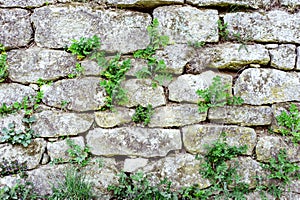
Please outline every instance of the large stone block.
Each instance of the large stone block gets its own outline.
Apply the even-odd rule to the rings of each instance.
[[[0,9],[0,28],[0,44],[2,44],[7,47],[14,48],[28,45],[31,40],[33,40],[32,36],[33,32],[30,21],[30,12],[26,10],[22,9],[18,9],[14,8],[15,9]],[[0,4],[1,6],[1,1]]]
[[[115,111],[105,111],[95,112],[95,120],[98,126],[102,127],[103,128],[108,128],[113,127],[127,123],[131,122],[132,121],[132,117],[134,114],[134,110],[125,108],[117,107]]]
[[[235,6],[248,7],[256,9],[258,8],[262,8],[268,4],[269,4],[271,0],[187,0],[187,4],[188,3],[199,6],[222,6],[220,7],[229,6]]]
[[[244,99],[244,103],[253,105],[257,105],[268,104],[277,102],[300,101],[300,73],[290,72],[284,72],[279,70],[273,69],[265,69],[251,68],[243,71],[236,81],[234,88],[234,94]]]
[[[41,88],[44,92],[43,102],[47,105],[59,108],[62,108],[63,101],[68,103],[67,108],[71,110],[78,111],[83,111],[96,110],[105,105],[105,92],[104,88],[100,87],[99,82],[99,78],[89,77],[78,79],[70,79],[58,81],[50,85],[43,85]]]
[[[176,43],[184,43],[201,41],[210,42],[217,42],[219,38],[218,33],[218,29],[217,22],[219,18],[218,15],[218,11],[209,9],[205,10],[200,10],[194,7],[188,6],[165,6],[163,7],[159,7],[154,10],[153,13],[154,18],[157,18],[160,23],[159,30],[162,35],[166,35],[170,37],[170,41]]]
[[[57,1],[55,0],[0,0],[0,3],[1,7],[22,7],[26,8],[39,7],[46,4],[50,3],[54,3]]]
[[[239,33],[242,38],[249,39],[253,41],[260,42],[273,42],[296,43],[300,43],[300,32],[298,31],[300,27],[300,20],[299,22],[300,12],[292,14],[285,11],[277,10],[273,10],[265,13],[253,12],[243,12],[229,13],[225,14],[224,18],[224,22],[228,24],[228,30],[232,39],[234,39],[233,33]]]
[[[107,129],[97,128],[93,130],[89,131],[86,137],[87,144],[91,149],[92,154],[97,155],[113,156],[116,155],[139,156],[150,157],[161,156],[165,156],[169,151],[181,149],[181,138],[179,130],[169,129],[152,129],[133,127],[125,127],[123,128]]]
[[[124,8],[125,7],[142,8],[150,8],[159,6],[163,5],[174,4],[183,4],[184,2],[184,0],[147,0],[107,0],[107,3],[110,4]]]
[[[101,39],[102,43],[102,49],[107,50],[108,51],[126,53],[135,51],[139,49],[144,49],[149,43],[149,39],[147,31],[147,27],[151,22],[151,18],[149,14],[132,11],[117,9],[119,10],[96,10],[86,6],[85,7],[81,6],[67,5],[69,6],[49,6],[36,9],[35,10],[31,18],[36,28],[35,35],[35,40],[38,46],[53,48],[62,48],[71,44],[73,39],[78,39],[81,37],[89,37],[97,34]]]
[[[271,66],[278,69],[287,70],[291,70],[295,68],[296,58],[296,46],[291,44],[281,44],[283,45],[279,45],[279,47],[275,49],[271,49],[269,50],[271,58]]]
[[[11,105],[15,102],[22,102],[22,101],[24,98],[25,97],[35,96],[36,95],[36,91],[35,91],[30,87],[15,83],[8,83],[10,84],[3,83],[5,84],[0,84],[0,97],[1,107],[4,102],[7,105]]]
[[[254,129],[250,128],[234,126],[210,125],[191,125],[182,128],[183,136],[183,140],[184,146],[188,152],[195,154],[199,153],[202,154],[207,154],[207,145],[210,145],[217,141],[217,140],[224,141],[224,138],[226,138],[226,142],[231,146],[236,146],[238,147],[246,145],[247,149],[246,155],[251,155],[256,143],[256,134]]]
[[[9,78],[14,81],[24,83],[28,83],[35,82],[39,79],[48,80],[53,80],[58,79],[62,77],[66,77],[70,73],[71,73],[75,70],[76,58],[70,54],[64,51],[52,50],[48,50],[36,47],[23,50],[13,50],[8,52]]]

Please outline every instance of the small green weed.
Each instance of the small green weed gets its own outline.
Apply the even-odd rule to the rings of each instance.
[[[136,77],[140,79],[143,78],[148,78],[152,79],[152,86],[157,88],[157,84],[162,85],[163,85],[165,81],[172,80],[172,76],[168,73],[166,71],[166,65],[164,61],[165,60],[159,60],[153,55],[157,52],[155,51],[161,48],[161,47],[165,47],[169,42],[169,40],[168,36],[164,36],[160,35],[158,29],[159,23],[157,19],[154,19],[152,24],[146,28],[150,37],[150,43],[146,49],[142,50],[138,50],[134,52],[134,56],[135,58],[139,58],[146,59],[148,62],[148,66],[143,68],[136,73]]]
[[[61,109],[63,110],[67,110],[67,107],[70,102],[71,101],[64,100],[62,101],[61,102]]]
[[[0,83],[3,82],[4,82],[8,75],[8,73],[7,68],[8,70],[7,61],[7,54],[6,54],[4,46],[1,43],[0,46]]]
[[[138,105],[135,111],[135,113],[132,118],[133,121],[137,123],[143,122],[145,124],[143,125],[148,125],[150,122],[151,116],[153,115],[154,111],[152,107],[153,106],[149,104],[147,107],[144,107],[140,105]]]
[[[239,51],[243,48],[248,52],[247,46],[246,46],[248,41],[250,40],[249,38],[245,39],[241,37],[240,33],[233,33],[233,37],[236,37],[234,38],[238,41],[237,42],[241,43],[241,44],[238,50]]]
[[[227,28],[228,28],[228,23],[223,23],[222,20],[218,20],[217,22],[219,31],[219,35],[221,38],[222,39],[226,41],[227,39],[228,41],[229,32]]]
[[[54,82],[53,81],[49,80],[44,80],[40,78],[37,80],[37,85],[40,87],[44,85],[50,85]]]
[[[233,96],[232,98],[229,92],[231,90],[230,85],[223,85],[219,76],[217,76],[213,78],[213,82],[207,89],[201,90],[197,90],[195,93],[199,95],[199,97],[203,98],[203,101],[199,101],[198,104],[199,108],[199,112],[206,112],[209,108],[214,107],[219,107],[227,105],[240,105],[244,102],[242,98]]]
[[[93,191],[92,189],[92,185],[86,181],[86,178],[79,172],[78,172],[76,168],[72,168],[65,171],[65,177],[64,181],[58,183],[58,186],[52,188],[52,195],[48,197],[48,200],[65,200],[63,199],[70,200],[90,200],[94,199]]]
[[[83,37],[78,40],[72,40],[73,43],[71,45],[68,49],[73,55],[76,55],[78,60],[82,60],[89,55],[91,55],[94,51],[99,49],[101,44],[100,42],[100,38],[98,36],[94,35],[93,37],[89,38],[85,38]]]
[[[29,182],[24,182],[24,183],[20,180],[18,180],[16,184],[12,187],[5,186],[0,188],[0,199],[3,200],[35,200],[42,199],[42,197],[37,194],[34,190],[34,188],[33,183]]]
[[[190,46],[197,49],[200,48],[201,48],[205,46],[205,42],[203,41],[195,41],[197,42],[188,41],[188,46]]]
[[[278,125],[280,126],[279,131],[282,135],[289,136],[291,137],[294,144],[298,144],[300,140],[300,113],[296,105],[295,104],[291,104],[290,106],[289,113],[285,112],[286,111],[283,112],[278,116],[276,118]]]
[[[24,174],[27,169],[27,164],[26,162],[22,163],[18,163],[20,162],[17,160],[8,161],[7,159],[3,158],[1,162],[0,163],[0,177],[3,177],[8,175],[17,174],[21,174],[21,176],[24,175]]]
[[[84,68],[80,63],[76,63],[76,65],[75,69],[72,73],[68,74],[68,78],[70,78],[70,79],[78,77],[82,74],[83,74],[85,69]]]

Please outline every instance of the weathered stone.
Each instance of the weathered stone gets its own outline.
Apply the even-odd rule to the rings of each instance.
[[[265,44],[265,47],[268,49],[278,49],[279,45],[277,44]]]
[[[48,142],[47,147],[48,154],[50,157],[51,161],[54,161],[54,159],[58,159],[62,158],[63,160],[67,160],[70,158],[68,153],[67,150],[72,148],[67,144],[67,140],[61,140],[63,141],[53,142]],[[85,144],[84,143],[84,138],[82,137],[76,137],[74,138],[70,138],[74,143],[74,144],[78,145],[82,148],[84,148]]]
[[[209,87],[212,83],[213,82],[213,78],[217,76],[220,76],[222,81],[225,85],[226,84],[232,85],[232,77],[229,75],[215,73],[212,71],[208,71],[198,75],[194,75],[188,74],[180,76],[176,79],[172,81],[168,88],[169,90],[169,99],[173,101],[180,102],[186,102],[197,103],[200,99],[200,97],[195,93],[199,89],[205,89]]]
[[[124,164],[123,170],[126,172],[132,172],[136,171],[141,168],[146,166],[148,163],[148,159],[140,158],[137,158],[133,159],[125,159]]]
[[[0,97],[1,107],[4,102],[7,105],[11,105],[16,102],[20,102],[21,103],[24,98],[24,97],[28,97],[35,96],[36,94],[36,92],[31,88],[30,87],[15,83],[11,83],[9,84],[0,84]]]
[[[50,156],[46,153],[44,153],[42,157],[41,164],[44,165],[48,164],[50,160]]]
[[[170,37],[170,42],[180,43],[184,43],[200,41],[211,42],[218,42],[219,37],[218,34],[217,22],[219,18],[217,10],[209,10],[211,9],[204,10],[200,10],[194,7],[188,6],[165,6],[163,7],[159,7],[154,10],[153,13],[154,18],[157,18],[159,22],[159,30],[162,35],[166,35]]]
[[[80,62],[81,65],[84,69],[83,74],[87,76],[91,75],[92,76],[99,76],[100,74],[103,70],[103,68],[97,64],[97,62],[90,60],[85,59],[85,60]]]
[[[283,6],[292,7],[290,8],[295,8],[295,7],[300,5],[300,4],[299,0],[280,0],[280,4]]]
[[[39,7],[46,4],[51,3],[53,3],[57,1],[55,0],[23,0],[0,0],[0,3],[1,7],[22,7],[26,8]]]
[[[296,70],[300,70],[300,47],[297,47],[297,57]]]
[[[270,2],[270,0],[232,0],[187,0],[187,3],[189,3],[193,5],[202,6],[238,6],[255,8],[255,9],[264,7],[264,6]]]
[[[115,127],[115,126],[131,122],[133,114],[134,114],[134,110],[130,109],[122,108],[118,107],[115,111],[107,111],[95,112],[95,119],[98,126],[105,128]]]
[[[59,111],[52,111],[48,110],[50,111],[43,111],[34,115],[36,117],[37,121],[33,124],[32,129],[36,132],[42,137],[53,137],[66,136],[77,135],[81,133],[86,132],[91,126],[94,120],[94,118],[93,114],[86,114],[70,113]]]
[[[237,80],[234,87],[234,94],[244,99],[244,103],[248,104],[255,105],[269,104],[277,102],[296,101],[300,101],[300,73],[290,72],[284,72],[279,70],[273,69],[262,69],[253,68],[244,70]]]
[[[243,12],[229,13],[225,14],[224,18],[224,22],[228,24],[228,30],[232,39],[234,39],[233,33],[239,33],[242,38],[248,38],[253,41],[260,42],[277,42],[296,43],[300,43],[300,32],[298,31],[300,27],[300,20],[299,22],[300,12],[291,14],[285,11],[277,10],[273,10],[265,13],[253,12],[254,13],[247,12]]]
[[[296,47],[295,45],[287,44],[281,44],[283,45],[278,45],[280,46],[276,49],[273,49],[269,50],[271,58],[271,66],[278,69],[286,70],[290,70],[294,69],[296,60]]]
[[[181,189],[183,187],[187,187],[192,185],[197,184],[199,188],[206,188],[211,185],[208,180],[201,177],[199,172],[200,166],[200,161],[195,159],[195,156],[190,154],[176,154],[171,156],[151,162],[140,170],[148,174],[151,174],[151,178],[155,180],[152,181],[157,183],[157,181],[166,178],[172,182],[171,187],[175,190]]]
[[[126,75],[131,76],[136,76],[136,73],[144,67],[147,67],[147,60],[138,58],[131,58],[130,56],[131,62],[131,66],[130,70],[126,73]]]
[[[280,198],[282,200],[300,200],[300,194],[295,193],[291,192],[284,192]]]
[[[1,9],[0,12],[0,17],[1,15],[0,22],[0,44],[2,44],[7,47],[14,48],[28,45],[31,40],[33,39],[32,37],[33,31],[31,27],[30,18],[30,12],[26,10],[22,9]],[[1,1],[0,4],[1,6]]]
[[[276,198],[270,194],[266,192],[264,192],[261,194],[260,192],[256,191],[245,195],[247,200],[262,200],[266,199],[271,200],[276,200]],[[262,198],[262,194],[265,195],[265,198]]]
[[[75,70],[76,58],[70,54],[64,51],[42,49],[37,47],[24,50],[15,50],[8,52],[9,78],[14,81],[25,83],[35,82],[39,79],[48,80],[53,80],[57,79],[61,77],[66,77],[70,73]]]
[[[20,130],[25,131],[25,127],[22,121],[22,120],[24,117],[24,112],[19,112],[14,114],[10,114],[5,116],[0,117],[0,138],[1,136],[1,130],[4,128],[8,128],[9,124],[12,123],[15,125],[15,130]]]
[[[125,128],[105,129],[97,128],[93,130],[89,131],[86,137],[87,141],[87,145],[92,148],[91,149],[92,154],[97,155],[113,156],[114,155],[141,156],[147,157],[164,156],[171,150],[176,150],[181,148],[181,144],[180,131],[171,129],[152,129],[133,127],[123,127]]]
[[[155,88],[152,87],[152,81],[148,79],[131,79],[127,80],[122,83],[122,87],[127,91],[128,102],[124,106],[131,107],[141,105],[145,107],[149,104],[150,104],[154,107],[160,106],[166,104],[166,102],[163,89],[160,85]]]
[[[300,160],[300,147],[296,146],[291,143],[286,143],[283,139],[282,137],[276,136],[263,136],[261,137],[260,137],[257,143],[256,150],[257,160],[265,162],[269,161],[272,157],[276,158],[278,154],[280,149],[286,149],[287,154],[288,158],[289,159],[293,162],[299,162]]]
[[[267,50],[264,46],[259,44],[248,45],[226,43],[215,46],[211,46],[200,48],[194,56],[194,58],[189,62],[191,68],[195,71],[201,71],[207,68],[228,69],[240,69],[249,64],[253,64],[253,63],[266,65],[270,60],[269,54]]]
[[[17,145],[7,144],[9,143],[0,144],[0,161],[4,158],[11,161],[14,160],[18,160],[19,163],[27,162],[27,165],[28,169],[32,169],[37,167],[39,164],[46,147],[46,142],[42,139],[34,139],[26,148],[21,145]]]
[[[99,78],[89,77],[85,77],[87,78],[75,79],[63,80],[55,82],[51,85],[43,85],[40,89],[44,91],[44,96],[43,101],[46,105],[53,106],[58,108],[62,108],[62,102],[68,102],[67,109],[77,111],[81,111],[96,110],[105,105],[105,92],[104,88],[100,87],[99,82]]]
[[[20,179],[20,176],[18,175],[10,175],[8,176],[0,177],[0,187],[1,189],[3,185],[4,186],[12,187],[16,185],[18,179]]]
[[[289,190],[293,192],[300,193],[300,180],[291,180],[291,183],[287,185],[286,189],[284,190],[288,191],[289,191]]]
[[[208,118],[211,122],[216,123],[235,124],[239,124],[243,126],[251,126],[270,125],[272,121],[272,109],[268,106],[226,106],[224,107],[217,107],[209,109],[209,113]]]
[[[49,6],[36,9],[31,18],[36,28],[35,36],[35,40],[38,46],[53,48],[60,48],[68,46],[72,43],[71,39],[78,39],[81,37],[89,37],[97,34],[101,39],[102,49],[109,51],[117,51],[123,53],[132,52],[139,49],[145,49],[149,42],[149,39],[146,28],[151,22],[151,15],[133,11],[117,10],[93,10],[91,7],[75,6],[67,5],[69,6]]]
[[[122,7],[122,8],[131,7],[136,7],[140,8],[150,7],[150,8],[164,5],[173,4],[183,4],[184,2],[184,0],[150,0],[152,1],[146,0],[107,0],[107,3]]]
[[[183,140],[184,146],[188,152],[195,154],[196,153],[205,154],[207,151],[206,146],[212,144],[218,140],[222,141],[224,140],[223,133],[225,133],[226,142],[231,146],[235,146],[239,147],[247,144],[247,150],[246,155],[251,155],[254,147],[256,143],[256,135],[255,130],[251,128],[234,126],[210,125],[191,125],[189,126],[183,127],[182,132],[183,130]]]
[[[206,117],[207,113],[199,113],[198,108],[198,106],[194,104],[185,104],[181,105],[170,105],[163,107],[156,108],[148,126],[151,127],[169,127],[182,126],[190,124],[198,123],[206,120]]]

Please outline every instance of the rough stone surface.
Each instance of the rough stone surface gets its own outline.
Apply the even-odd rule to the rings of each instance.
[[[287,44],[281,44],[283,45],[278,45],[280,46],[276,49],[273,49],[269,50],[271,58],[271,66],[278,69],[286,70],[290,70],[294,69],[296,60],[296,47],[295,45]]]
[[[105,105],[105,92],[104,88],[100,87],[99,82],[100,82],[99,78],[87,77],[86,78],[76,79],[63,80],[55,82],[51,85],[43,85],[40,89],[44,91],[44,96],[43,101],[46,105],[53,106],[58,108],[62,108],[62,102],[64,101],[69,102],[66,109],[77,111],[81,111],[96,110]]]
[[[251,68],[243,71],[236,81],[234,88],[234,94],[244,99],[244,103],[254,105],[270,104],[270,103],[290,101],[300,101],[300,89],[299,91],[300,83],[300,73],[290,72],[284,72],[279,70],[273,69],[263,69]]]
[[[97,62],[91,60],[85,59],[85,60],[80,62],[81,65],[84,69],[83,74],[87,76],[91,75],[92,76],[99,76],[100,74],[103,70],[103,68],[99,66]]]
[[[118,107],[120,108],[116,108],[116,111],[107,111],[95,112],[95,120],[98,126],[102,127],[103,128],[108,128],[113,127],[127,123],[131,122],[132,120],[132,116],[133,116],[135,112],[133,109],[129,109]]]
[[[36,82],[40,78],[44,80],[53,80],[57,79],[61,77],[66,77],[70,73],[71,73],[75,70],[76,58],[70,54],[64,51],[50,50],[35,47],[24,50],[13,50],[8,53],[9,77],[11,80],[19,82],[24,83]]]
[[[23,0],[0,0],[0,3],[1,7],[22,7],[27,8],[38,7],[46,4],[47,3],[53,3],[57,1],[55,0]]]
[[[300,47],[297,47],[297,57],[296,70],[300,70]]]
[[[244,46],[240,44],[224,43],[226,44],[222,44],[215,46],[210,46],[204,47],[199,49],[190,62],[190,67],[196,72],[203,70],[207,68],[228,69],[241,69],[246,65],[255,63],[258,64],[267,65],[270,60],[269,54],[267,50],[264,46],[259,44],[249,45]]]
[[[52,111],[48,110],[50,111],[43,111],[40,113],[35,114],[37,121],[33,124],[32,128],[35,132],[39,133],[41,137],[53,137],[66,136],[77,135],[81,133],[86,132],[91,126],[94,120],[94,118],[93,114],[88,114],[68,113],[60,111]]]
[[[28,169],[32,169],[37,167],[39,164],[46,147],[46,142],[42,139],[34,139],[29,146],[25,148],[21,145],[13,145],[8,143],[0,144],[0,161],[4,158],[11,161],[14,160],[18,160],[19,163],[27,162],[27,165]]]
[[[242,12],[230,13],[225,14],[224,18],[224,22],[228,24],[228,30],[230,34],[232,39],[234,39],[233,33],[239,33],[242,38],[249,39],[253,41],[260,42],[271,42],[300,43],[300,32],[298,31],[300,27],[300,20],[299,22],[300,12],[292,14],[285,11],[277,10],[273,10],[268,12],[264,13],[255,12],[251,13]]]
[[[61,159],[66,160],[67,160],[70,158],[68,154],[67,150],[71,148],[67,143],[67,140],[61,140],[63,141],[52,142],[48,142],[47,144],[47,148],[48,154],[50,157],[51,161],[53,161],[55,159],[63,158]],[[74,138],[70,138],[74,143],[74,144],[78,145],[82,148],[84,148],[85,144],[84,143],[84,138],[82,137],[76,137]]]
[[[299,146],[295,146],[291,143],[284,142],[284,138],[277,136],[263,136],[261,137],[260,137],[257,143],[256,150],[257,160],[266,162],[270,160],[270,158],[274,157],[275,159],[278,154],[280,149],[286,149],[288,158],[293,162],[299,162],[300,160],[300,148]]]
[[[284,6],[291,7],[292,7],[292,8],[300,5],[300,4],[299,0],[280,0],[280,4]]]
[[[0,97],[1,107],[4,102],[7,105],[11,105],[16,102],[22,102],[23,98],[29,96],[35,96],[36,94],[36,92],[31,88],[30,87],[15,83],[11,83],[9,84],[0,84]]]
[[[268,106],[226,106],[224,107],[218,107],[209,109],[209,113],[208,118],[210,122],[217,123],[234,124],[238,124],[244,126],[251,126],[270,125],[272,121],[272,109]]]
[[[163,89],[160,85],[155,88],[152,87],[152,81],[148,79],[131,79],[127,80],[122,83],[122,87],[127,91],[128,102],[124,106],[131,107],[141,105],[145,107],[149,104],[150,104],[154,107],[160,106],[166,104],[166,102]]]
[[[204,154],[207,152],[206,146],[212,144],[218,140],[218,139],[223,140],[222,133],[226,133],[226,141],[228,145],[241,147],[239,146],[247,145],[247,150],[246,155],[251,155],[254,147],[256,143],[256,135],[255,130],[251,128],[234,126],[210,125],[191,125],[189,126],[183,127],[182,131],[183,133],[183,142],[185,147],[188,152],[193,154],[197,153]]]
[[[154,7],[163,5],[174,4],[183,4],[184,2],[184,0],[150,0],[152,1],[146,0],[107,0],[107,3],[123,7],[143,7],[141,8],[150,7]]]
[[[24,112],[19,112],[17,113],[1,116],[0,117],[0,133],[3,128],[8,128],[8,127],[10,123],[14,123],[15,125],[15,130],[20,130],[25,131],[25,127],[22,121],[22,120],[24,117]],[[1,133],[0,136],[1,138]]]
[[[102,48],[109,51],[117,51],[123,53],[133,52],[138,49],[143,49],[149,44],[149,38],[146,29],[151,22],[151,18],[149,14],[140,13],[140,12],[120,10],[112,11],[114,10],[93,10],[89,7],[75,6],[71,6],[65,7],[49,6],[36,9],[31,18],[36,28],[35,36],[35,40],[38,46],[53,48],[60,48],[71,45],[72,39],[78,39],[81,37],[87,37],[97,35],[101,38],[102,44]]]
[[[141,168],[146,166],[148,163],[148,159],[140,158],[136,158],[132,159],[125,159],[124,164],[123,170],[126,172],[132,172],[136,171]]]
[[[163,7],[159,7],[154,10],[153,13],[154,18],[157,18],[160,24],[159,26],[159,30],[162,35],[166,35],[170,37],[170,42],[181,43],[188,43],[188,41],[194,42],[199,41],[214,42],[218,42],[218,30],[217,26],[218,16],[218,10],[200,10],[196,8],[189,6],[165,6]]]
[[[142,156],[147,157],[163,156],[167,155],[168,152],[172,150],[176,150],[181,148],[181,144],[180,131],[171,129],[150,129],[134,127],[129,128],[125,127],[124,128],[106,129],[97,128],[93,130],[89,131],[86,137],[87,144],[91,149],[92,154],[97,155],[113,156],[114,155]]]
[[[0,40],[0,44],[2,44],[7,47],[14,48],[18,47],[25,46],[31,41],[33,32],[30,22],[30,12],[26,10],[22,9],[0,9]],[[0,4],[1,6],[1,1]]]
[[[187,3],[190,3],[194,5],[201,6],[241,6],[255,8],[255,9],[263,7],[271,1],[269,0],[187,0]]]
[[[180,102],[186,102],[197,103],[200,99],[200,97],[195,92],[199,89],[204,89],[208,88],[211,84],[215,76],[220,76],[222,81],[226,84],[232,85],[232,77],[229,75],[215,73],[212,71],[208,71],[197,75],[186,74],[180,76],[176,79],[172,81],[168,88],[169,90],[169,99],[173,101]]]
[[[198,123],[206,120],[206,117],[207,113],[199,113],[198,108],[198,106],[194,104],[184,104],[180,105],[170,105],[163,107],[156,108],[148,126],[151,127],[169,127],[182,126],[190,124]]]

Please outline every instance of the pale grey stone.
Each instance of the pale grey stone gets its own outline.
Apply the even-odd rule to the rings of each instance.
[[[20,177],[19,175],[10,175],[8,176],[0,177],[0,188],[2,188],[4,186],[12,187],[16,185],[18,179],[19,181]]]
[[[242,146],[247,145],[247,150],[245,154],[247,155],[251,155],[254,147],[256,143],[256,134],[254,129],[246,127],[231,126],[213,125],[190,125],[182,128],[183,136],[183,140],[184,146],[188,152],[195,154],[198,153],[202,154],[206,154],[207,152],[206,146],[215,143],[219,139],[220,141],[224,141],[223,133],[225,133],[226,142],[231,146],[235,146],[239,147]]]
[[[50,156],[46,153],[44,153],[42,157],[41,164],[44,165],[48,164],[50,160]]]
[[[278,49],[279,45],[277,44],[267,44],[264,46],[268,49]]]
[[[148,157],[163,156],[167,155],[168,151],[176,150],[181,148],[181,144],[180,131],[171,129],[151,129],[135,127],[126,127],[122,128],[108,129],[97,128],[93,130],[89,131],[86,137],[88,147],[91,147],[91,153],[95,155],[99,155],[112,156],[116,155],[139,156]]]
[[[102,127],[103,128],[109,128],[114,127],[118,125],[120,125],[131,122],[132,120],[132,116],[133,116],[135,112],[133,109],[129,109],[125,108],[117,107],[116,110],[112,111],[105,111],[95,112],[95,120],[98,126]]]
[[[83,111],[96,110],[100,108],[105,105],[105,97],[106,93],[103,87],[100,87],[100,79],[92,77],[88,77],[84,78],[76,79],[71,79],[58,81],[50,85],[43,85],[40,89],[44,91],[44,95],[43,102],[49,106],[53,106],[58,108],[62,108],[63,101],[68,102],[67,109],[77,111]]]
[[[169,105],[162,107],[156,108],[148,126],[151,127],[168,127],[183,126],[185,125],[198,123],[206,120],[206,117],[207,113],[200,113],[198,110],[198,106],[194,104],[183,104],[181,105]]]
[[[263,193],[265,196],[265,198],[263,198],[262,197],[260,192],[256,191],[257,192],[252,192],[248,194],[245,195],[247,200],[255,200],[253,199],[258,200],[264,200],[266,198],[266,199],[271,200],[276,200],[276,198],[268,193],[267,192],[263,192]]]
[[[13,145],[8,143],[0,144],[0,161],[4,158],[8,160],[18,160],[19,163],[27,162],[27,165],[28,169],[32,169],[37,167],[39,164],[41,160],[46,147],[46,143],[47,142],[42,139],[35,139],[26,147],[21,146],[23,145]]]
[[[222,81],[225,85],[226,84],[232,85],[232,77],[229,75],[223,74],[219,74],[212,71],[208,71],[197,75],[187,74],[179,76],[178,78],[172,81],[168,88],[169,90],[169,99],[173,101],[180,102],[186,102],[197,103],[200,99],[200,97],[195,93],[199,89],[205,89],[209,87],[212,83],[213,82],[213,78],[217,76],[220,76]]]
[[[300,20],[299,22],[300,12],[291,14],[286,11],[278,10],[273,10],[265,13],[253,12],[243,12],[229,13],[225,14],[224,18],[224,22],[228,24],[228,30],[232,39],[234,39],[233,33],[239,33],[242,38],[249,39],[253,41],[260,42],[275,42],[296,43],[300,43],[300,32],[298,31],[300,27]]]
[[[300,5],[300,1],[298,0],[280,0],[280,4],[283,6],[288,6],[286,7],[294,8]]]
[[[123,88],[127,91],[128,102],[124,104],[127,107],[131,107],[139,105],[146,107],[150,103],[153,107],[157,107],[166,104],[166,100],[164,94],[164,92],[162,86],[157,86],[156,88],[152,87],[152,81],[148,79],[130,79],[125,81],[121,84]]]
[[[71,73],[75,70],[76,58],[70,54],[64,51],[52,50],[43,49],[38,47],[35,47],[24,50],[13,50],[8,52],[9,78],[14,81],[24,83],[37,82],[38,79],[49,80],[54,80],[59,78],[64,77]]]
[[[282,200],[300,200],[300,194],[291,192],[284,192],[280,198]]]
[[[299,91],[300,83],[300,73],[292,72],[284,72],[279,70],[273,69],[263,69],[251,68],[243,71],[236,81],[234,88],[234,94],[241,97],[244,101],[245,104],[257,105],[268,104],[277,102],[296,101],[300,101],[300,89]]]
[[[280,46],[276,49],[273,49],[269,50],[271,58],[271,66],[278,69],[286,70],[290,70],[294,69],[296,60],[296,47],[295,45],[287,44],[281,44],[283,45],[278,45]]]
[[[300,193],[300,180],[296,180],[298,179],[294,180],[291,180],[291,183],[287,185],[287,188],[286,186],[285,191],[289,191],[290,190],[291,192]]]
[[[86,59],[80,62],[81,66],[85,69],[84,70],[83,74],[87,76],[91,75],[92,76],[100,76],[100,74],[103,70],[103,67],[102,67],[97,64],[98,63],[92,60]]]
[[[28,8],[39,7],[47,4],[48,3],[54,3],[57,1],[55,0],[0,0],[0,3],[1,7],[21,7]]]
[[[293,162],[299,162],[300,160],[300,147],[296,145],[296,146],[292,143],[288,143],[283,140],[285,139],[279,136],[263,136],[259,138],[259,139],[256,146],[256,150],[257,160],[259,161],[268,162],[272,157],[276,158],[278,154],[280,149],[286,149],[287,155],[289,160]]]
[[[14,48],[28,45],[31,40],[33,39],[32,37],[33,31],[31,27],[30,18],[30,12],[26,10],[22,9],[18,9],[14,8],[15,9],[1,9],[0,12],[0,28],[1,26],[0,33],[0,44],[2,44],[7,47],[12,48]]]
[[[148,159],[140,158],[136,158],[132,159],[125,159],[124,164],[123,170],[126,172],[132,172],[136,171],[141,168],[146,166],[148,163]]]
[[[251,126],[270,125],[272,121],[272,111],[271,107],[267,106],[227,106],[223,107],[217,107],[209,109],[209,113],[208,118],[210,122],[217,123],[234,124],[238,124],[244,126]]]
[[[51,161],[54,161],[54,159],[60,159],[66,160],[70,159],[70,157],[67,151],[72,148],[67,144],[67,139],[55,142],[48,142],[47,145],[47,150],[48,154],[50,157]],[[75,145],[79,145],[82,149],[85,147],[84,140],[84,138],[80,136],[80,137],[69,138],[74,142]]]
[[[151,18],[149,14],[139,12],[117,9],[119,10],[95,10],[86,6],[81,6],[70,5],[66,6],[49,6],[36,9],[31,17],[32,21],[36,27],[35,36],[35,40],[38,46],[53,48],[60,48],[68,46],[72,43],[71,39],[78,39],[81,37],[89,37],[97,34],[101,39],[102,49],[115,52],[116,51],[123,53],[133,52],[139,49],[144,49],[149,43],[149,37],[146,28],[151,22]]]
[[[219,18],[218,15],[218,11],[209,9],[205,10],[200,10],[194,7],[188,6],[165,6],[154,9],[153,14],[154,18],[157,18],[159,22],[159,30],[161,34],[169,36],[171,43],[184,43],[201,41],[210,42],[218,42],[219,37],[218,34],[217,22]]]
[[[251,45],[233,44],[229,43],[226,43],[215,46],[211,46],[200,48],[194,56],[194,57],[190,62],[191,68],[193,68],[193,71],[200,71],[207,68],[228,69],[240,69],[249,64],[253,63],[266,65],[270,60],[269,54],[266,48],[262,45],[258,44]]]
[[[300,70],[300,47],[297,47],[297,57],[296,70]]]
[[[0,117],[0,133],[3,128],[8,128],[9,124],[12,123],[15,125],[15,130],[20,130],[25,131],[25,127],[22,121],[22,120],[24,117],[24,112],[20,111],[20,112],[12,114],[1,116]],[[0,136],[1,138],[1,133]]]
[[[184,2],[184,0],[147,0],[107,0],[107,3],[110,4],[122,7],[134,7],[143,8],[150,7],[150,8],[164,5],[173,4],[183,4]]]
[[[144,67],[147,67],[148,62],[146,61],[148,60],[137,58],[130,58],[131,60],[131,67],[127,73],[126,74],[126,75],[131,76],[136,76],[136,73]]]
[[[187,3],[189,3],[193,5],[202,6],[237,6],[248,7],[257,9],[259,8],[263,8],[266,4],[270,3],[271,0],[187,0]]]
[[[16,102],[20,102],[21,103],[25,96],[26,97],[31,97],[36,95],[36,92],[30,87],[15,83],[8,83],[10,84],[2,83],[4,84],[0,84],[0,97],[1,107],[4,102],[7,105],[11,105]]]
[[[78,135],[78,134],[86,132],[91,126],[94,121],[94,117],[93,114],[87,114],[71,113],[59,111],[53,111],[47,110],[49,111],[43,111],[34,115],[36,117],[37,121],[32,125],[32,129],[36,132],[42,137],[54,137],[65,136]]]

